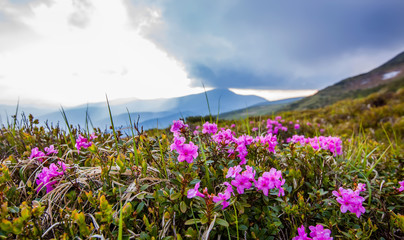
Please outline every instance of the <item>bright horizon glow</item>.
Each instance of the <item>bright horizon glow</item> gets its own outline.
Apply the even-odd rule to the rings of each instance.
[[[313,95],[319,91],[317,90],[268,90],[246,89],[239,89],[231,88],[228,90],[230,90],[237,94],[244,95],[255,95],[264,98],[269,101],[273,101],[291,98],[301,97],[305,97]]]
[[[136,26],[131,25],[128,13],[122,1],[97,0],[92,2],[89,9],[83,9],[77,6],[77,2],[63,1],[58,1],[48,5],[43,3],[30,5],[31,14],[18,14],[18,8],[11,5],[6,6],[4,11],[15,15],[17,19],[30,29],[32,39],[27,39],[17,46],[0,52],[0,104],[15,104],[19,98],[21,103],[71,106],[89,103],[105,101],[105,93],[110,100],[128,98],[147,99],[176,97],[203,92],[203,88],[190,87],[191,82],[182,64],[142,36],[142,29],[159,20],[159,12],[149,8],[150,17],[142,21]],[[87,11],[88,23],[82,27],[73,26],[68,20],[76,12]]]

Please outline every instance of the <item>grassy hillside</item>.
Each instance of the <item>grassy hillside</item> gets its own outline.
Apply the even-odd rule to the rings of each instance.
[[[292,110],[313,109],[323,107],[334,103],[341,100],[350,98],[351,99],[360,98],[379,91],[383,89],[397,89],[404,86],[404,52],[403,52],[379,67],[367,73],[363,74],[343,80],[335,84],[320,91],[316,94],[291,104],[281,110]],[[389,76],[388,75],[393,73],[393,75]]]

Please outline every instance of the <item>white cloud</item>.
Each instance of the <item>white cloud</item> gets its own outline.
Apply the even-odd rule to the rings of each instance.
[[[255,95],[264,98],[269,101],[273,101],[291,98],[301,97],[305,97],[313,95],[319,91],[317,90],[268,90],[246,89],[239,89],[231,88],[230,90],[237,94],[244,95]]]
[[[105,100],[105,92],[112,99],[134,97],[144,99],[179,96],[203,91],[202,89],[189,87],[191,82],[186,73],[182,64],[157,47],[151,42],[141,36],[141,28],[146,28],[157,20],[149,17],[134,28],[125,5],[122,1],[95,0],[89,1],[58,1],[50,3],[36,3],[30,5],[30,15],[26,10],[20,11],[16,6],[8,5],[8,12],[31,32],[24,41],[20,41],[18,46],[7,50],[0,51],[0,84],[7,86],[0,98],[0,102],[8,102],[15,103],[18,96],[23,103],[25,99],[37,99],[37,101],[49,101],[56,104],[71,105]],[[152,17],[159,18],[158,12],[153,12]],[[9,32],[0,32],[6,36]]]

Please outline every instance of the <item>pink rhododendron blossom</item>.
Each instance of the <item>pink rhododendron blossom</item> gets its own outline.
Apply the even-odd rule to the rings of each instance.
[[[179,162],[181,162],[185,161],[189,163],[192,163],[194,159],[198,156],[198,146],[197,146],[192,142],[188,143],[190,144],[184,144],[178,149],[177,150],[179,154],[178,159]]]
[[[227,173],[226,178],[231,178],[229,177],[235,178],[242,170],[242,169],[238,164],[237,166],[231,167],[229,169]]]
[[[270,172],[264,172],[261,178],[259,176],[256,186],[258,190],[262,190],[265,196],[268,196],[268,193],[271,189],[275,188],[279,189],[278,196],[284,196],[284,189],[281,187],[284,185],[285,181],[282,177],[282,175],[281,171],[277,171],[275,168],[271,168]]]
[[[97,138],[98,136],[94,134],[96,133],[91,133],[93,134],[90,134],[90,140],[93,140]]]
[[[222,206],[222,209],[224,209],[229,206],[229,202],[226,201],[230,198],[230,195],[225,193],[226,194],[219,193],[218,196],[214,196],[213,198],[213,202],[217,203],[218,202],[223,201],[221,202]]]
[[[218,134],[212,135],[212,139],[218,144],[225,146],[227,146],[235,141],[237,139],[234,137],[234,133],[229,129],[225,129],[227,130],[222,130],[217,133]]]
[[[252,128],[253,133],[254,132],[258,131],[258,128],[254,127],[255,128]]]
[[[228,200],[231,198],[232,192],[234,196],[232,185],[227,182],[224,182],[224,185],[227,186],[226,191],[225,189],[224,193],[219,193],[218,196],[214,196],[212,200],[216,203],[221,201],[222,209],[224,209],[229,206],[230,202]]]
[[[212,134],[216,134],[216,133],[218,130],[217,125],[214,123],[205,122],[207,123],[203,124],[203,128],[202,133],[207,134],[205,133]]]
[[[46,155],[48,155],[57,154],[58,152],[58,151],[54,149],[54,145],[50,145],[49,147],[45,147],[45,149],[44,149],[46,153]]]
[[[240,194],[243,194],[245,189],[247,189],[251,188],[252,184],[250,181],[250,179],[248,177],[240,175],[236,176],[235,180],[233,180],[232,179],[231,184],[237,188],[237,192]]]
[[[359,196],[361,188],[356,191],[351,190],[353,189],[345,189],[341,187],[340,187],[338,191],[333,191],[332,193],[336,198],[337,202],[341,204],[341,205],[340,209],[342,213],[346,213],[348,211],[355,213],[358,218],[359,218],[362,213],[365,213],[365,209],[362,205],[365,199],[363,197]]]
[[[400,192],[404,191],[404,181],[400,181],[399,184],[400,184],[400,188],[397,190]]]
[[[198,130],[194,130],[196,131],[193,131],[193,135],[195,136],[199,135],[199,131]]]
[[[236,125],[235,124],[231,124],[230,128],[235,128]]]
[[[294,126],[294,129],[298,130],[299,128],[300,130],[300,124],[296,123]]]
[[[297,229],[298,231],[298,236],[292,238],[292,240],[311,240],[311,238],[307,237],[307,232],[306,234],[305,229],[303,225]]]
[[[205,195],[199,192],[200,182],[199,182],[197,183],[196,183],[193,189],[189,189],[187,193],[187,198],[193,198],[197,196],[201,197],[203,198],[204,196]]]
[[[53,190],[53,185],[57,183],[59,181],[55,180],[52,181],[52,178],[54,178],[58,176],[63,175],[67,168],[65,164],[63,162],[59,161],[58,160],[57,165],[53,163],[48,167],[50,168],[45,167],[43,168],[41,173],[38,174],[38,178],[36,182],[38,186],[37,192],[39,192],[45,185],[46,189],[46,193],[48,193]],[[60,169],[61,167],[61,171],[57,171]]]
[[[183,128],[187,128],[188,126],[187,124],[183,124],[185,123],[181,120],[174,120],[170,130],[174,135],[179,135],[181,131]]]
[[[31,154],[29,158],[29,159],[33,159],[36,158],[37,160],[42,162],[43,160],[42,156],[43,158],[45,155],[46,154],[41,151],[39,151],[38,147],[36,147],[31,150]]]
[[[79,134],[77,140],[76,138],[76,143],[75,147],[77,148],[78,152],[82,149],[81,148],[87,149],[89,147],[93,144],[91,141],[90,143],[88,139],[84,137]]]
[[[276,135],[272,135],[271,133],[263,137],[264,136],[257,136],[254,140],[255,143],[258,143],[266,147],[269,152],[271,152],[275,153],[275,148],[278,142],[277,143],[277,139]]]
[[[301,136],[297,135],[293,135],[291,139],[288,139],[289,142],[294,143],[298,143],[302,145],[310,144],[311,147],[316,150],[322,149],[325,150],[329,150],[334,156],[343,154],[342,153],[342,142],[340,138],[336,137],[330,137],[332,136],[326,137],[322,136],[311,138],[305,138],[302,134]]]
[[[357,185],[357,187],[355,191],[357,191],[361,192],[366,191],[366,184],[360,183]]]
[[[182,148],[182,147],[185,142],[185,138],[183,137],[174,136],[174,141],[170,146],[170,150],[172,151],[176,150],[177,151]]]
[[[254,170],[253,169],[251,166],[246,165],[245,167],[246,169],[247,170],[243,171],[241,175],[246,177],[251,181],[255,182],[255,177],[256,171]]]
[[[234,192],[231,184],[227,182],[222,183],[226,186],[227,186],[226,190],[224,191],[231,196],[232,193],[234,197]]]
[[[310,232],[311,230],[310,237],[314,240],[333,240],[333,239],[331,236],[330,238],[331,232],[329,229],[323,229],[325,228],[321,225],[317,225],[315,226],[309,226]]]

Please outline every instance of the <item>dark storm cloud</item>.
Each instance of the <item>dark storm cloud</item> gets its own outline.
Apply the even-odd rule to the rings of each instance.
[[[148,33],[148,37],[175,57],[184,63],[190,77],[196,79],[195,84],[199,86],[201,80],[214,87],[261,88],[315,88],[324,87],[345,77],[370,69],[404,50],[404,1],[398,0],[385,1],[367,0],[354,0],[325,1],[319,0],[291,1],[221,1],[207,0],[203,1],[174,0],[170,1],[153,1],[152,5],[160,7],[163,24]],[[359,66],[352,66],[359,59],[364,59]]]

